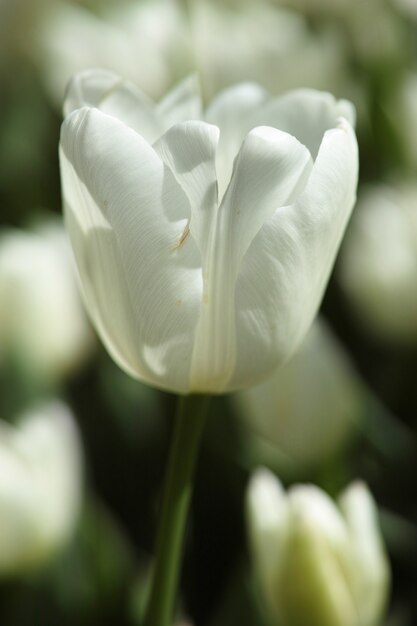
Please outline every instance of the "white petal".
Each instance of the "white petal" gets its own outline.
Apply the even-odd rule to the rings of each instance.
[[[209,385],[218,390],[227,385],[236,365],[236,335],[235,284],[241,260],[257,231],[277,207],[291,199],[293,195],[305,182],[311,167],[311,159],[307,150],[292,137],[273,128],[259,128],[252,130],[244,142],[235,163],[235,170],[215,220],[210,228],[207,252],[203,257],[204,295],[201,314],[196,333],[192,372],[192,385],[201,390],[201,385]]]
[[[118,89],[123,81],[118,75],[113,72],[102,69],[90,69],[75,74],[71,79],[67,87],[63,108],[63,112],[65,117],[75,110],[84,106],[90,106],[99,108],[102,101],[116,89]]]
[[[251,122],[255,125],[260,123],[276,127],[293,135],[310,150],[312,157],[316,158],[324,133],[328,130],[335,127],[339,118],[344,117],[353,125],[355,113],[353,106],[345,100],[338,101],[329,93],[308,89],[299,89],[269,100],[255,110]]]
[[[146,96],[132,83],[123,79],[113,72],[100,69],[82,71],[74,76],[68,87],[64,105],[64,115],[68,115],[73,111],[84,106],[95,107],[108,114],[118,119],[137,131],[149,141],[153,142],[163,131],[163,126],[160,117],[157,113],[154,103]]]
[[[288,511],[287,498],[281,483],[268,469],[260,468],[252,476],[248,486],[246,498],[246,507],[249,539],[256,570],[270,605],[275,608],[277,591],[277,576],[284,553],[287,528]]]
[[[366,626],[376,626],[380,623],[386,604],[390,578],[389,566],[378,524],[378,519],[376,507],[370,492],[365,484],[357,482],[351,485],[342,495],[340,501],[340,507],[345,518],[350,535],[351,552],[353,563],[351,582],[360,612],[362,623]]]
[[[157,114],[163,119],[164,127],[166,130],[175,124],[182,122],[201,119],[202,115],[202,106],[199,81],[196,75],[192,75],[181,82],[157,105]]]
[[[252,476],[249,482],[247,496],[247,502],[248,512],[251,517],[251,523],[254,524],[253,529],[256,533],[260,532],[273,530],[279,534],[286,515],[286,495],[283,486],[277,477],[270,471],[264,468],[259,468]],[[278,539],[278,535],[275,535],[275,539]]]
[[[86,108],[73,113],[63,124],[61,139],[63,190],[67,218],[89,309],[104,342],[113,356],[127,371],[156,385],[181,392],[187,392],[194,329],[196,325],[202,292],[200,255],[193,239],[189,236],[182,246],[178,244],[191,213],[188,199],[167,167],[148,143],[136,133],[116,120],[93,109]]]
[[[341,554],[345,553],[343,559],[346,560],[345,555],[349,553],[348,545],[349,537],[344,519],[334,502],[324,491],[313,485],[296,485],[288,491],[289,504],[291,513],[291,520],[295,523],[307,523],[311,526],[316,527],[321,536],[329,543],[336,552]]]
[[[215,98],[207,109],[205,118],[210,123],[216,125],[220,128],[220,139],[217,157],[217,171],[219,186],[219,194],[221,198],[231,178],[234,159],[238,152],[244,138],[253,127],[264,123],[260,121],[257,125],[252,123],[253,112],[263,104],[268,98],[267,92],[257,85],[250,83],[246,83],[231,87],[222,92]]]
[[[67,92],[64,107],[64,114],[69,115],[72,111],[85,106],[95,107],[116,118],[135,130],[152,143],[174,124],[184,121],[201,118],[201,99],[198,80],[194,75],[183,81],[170,92],[158,105],[153,102],[134,84],[107,70],[91,69],[76,74],[70,82]]]
[[[340,127],[326,132],[317,159],[304,192],[294,205],[278,209],[257,234],[243,260],[236,288],[237,332],[237,347],[236,370],[228,389],[242,387],[255,382],[289,358],[307,331],[316,312],[328,280],[336,254],[355,200],[358,169],[357,145],[353,131],[347,122],[341,122]]]
[[[215,162],[219,133],[218,128],[204,122],[192,121],[173,126],[154,146],[155,150],[169,167],[186,194],[189,200],[191,208],[191,218],[190,223],[187,227],[195,239],[203,258],[206,253],[211,225],[214,219],[217,208],[217,186]]]
[[[349,584],[347,575],[350,565],[350,556],[347,532],[342,517],[334,504],[326,494],[312,486],[297,486],[288,493],[289,509],[288,527],[289,531],[285,554],[282,561],[277,594],[277,603],[283,614],[282,624],[313,624],[317,626],[356,626],[360,621]]]
[[[221,205],[222,226],[218,235],[227,237],[234,263],[238,265],[254,237],[264,223],[276,209],[290,203],[303,191],[313,165],[309,151],[291,135],[271,127],[259,127],[252,130],[245,139],[235,161],[233,174]]]

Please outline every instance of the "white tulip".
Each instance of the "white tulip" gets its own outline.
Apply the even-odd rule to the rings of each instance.
[[[342,285],[356,310],[359,320],[376,336],[387,341],[409,344],[417,341],[417,187],[413,184],[394,187],[384,186],[369,187],[363,191],[342,250],[338,274]]]
[[[278,626],[299,626],[304,623],[313,626],[379,626],[387,601],[390,577],[390,570],[378,525],[376,507],[366,484],[356,482],[349,486],[342,495],[338,506],[321,490],[311,485],[297,485],[285,493],[280,483],[271,472],[263,469],[257,471],[250,481],[247,496],[247,514],[249,535],[254,562],[265,604],[266,611]]]
[[[360,403],[361,387],[358,376],[344,349],[323,319],[317,319],[296,354],[281,368],[277,370],[264,382],[235,394],[232,399],[243,420],[248,436],[248,442],[255,450],[264,451],[274,454],[281,468],[290,468],[315,464],[335,453],[346,442],[360,414]]]
[[[90,351],[92,344],[92,335],[79,296],[76,280],[76,275],[66,234],[61,222],[57,220],[45,223],[33,231],[26,231],[15,229],[4,229],[0,235],[0,360],[4,360],[10,352],[14,353],[28,372],[45,381],[54,382],[78,367]]]
[[[335,100],[330,94],[301,89],[275,99],[255,84],[240,84],[221,93],[202,114],[194,80],[188,80],[156,106],[130,84],[107,72],[92,70],[75,78],[68,91],[60,148],[62,183],[66,220],[77,261],[84,295],[92,319],[110,353],[123,369],[141,380],[176,392],[225,392],[256,383],[289,358],[304,337],[319,306],[344,230],[355,200],[358,164],[356,137],[347,118],[353,117],[351,104]]]
[[[16,574],[41,565],[69,540],[79,515],[81,490],[81,452],[78,431],[69,409],[57,400],[29,412],[23,416],[15,427],[0,420],[0,576],[6,576]]]

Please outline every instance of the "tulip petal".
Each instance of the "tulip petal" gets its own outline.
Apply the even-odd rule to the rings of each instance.
[[[210,229],[217,209],[217,186],[215,161],[219,135],[219,131],[217,127],[198,121],[193,121],[175,125],[166,132],[154,146],[156,151],[171,170],[187,196],[191,207],[191,219],[188,227],[200,250],[202,257],[206,255]]]
[[[300,514],[288,521],[291,531],[287,545],[286,557],[283,561],[279,578],[277,582],[277,604],[284,617],[282,622],[297,625],[305,624],[307,615],[309,626],[353,626],[362,623],[346,581],[346,569],[348,562],[349,550],[347,545],[344,546],[345,554],[337,554],[317,523],[318,520],[311,519],[305,510],[306,515]],[[345,563],[339,559],[344,556]]]
[[[259,127],[252,130],[245,139],[235,161],[231,181],[224,196],[220,210],[222,222],[218,237],[226,236],[229,240],[230,253],[236,265],[238,265],[254,237],[264,223],[276,209],[292,202],[303,190],[310,174],[313,164],[309,151],[293,136],[271,127]]]
[[[337,101],[331,93],[322,92],[311,89],[299,89],[269,100],[255,110],[251,119],[253,125],[260,123],[278,128],[293,135],[310,150],[312,157],[316,158],[323,136],[326,131],[335,127],[339,118],[344,117],[352,126],[355,121],[355,113],[353,105],[345,100]]]
[[[333,500],[322,490],[314,485],[307,485],[297,484],[290,488],[288,494],[291,513],[291,521],[299,523],[303,523],[308,522],[312,527],[316,527],[323,538],[331,545],[335,552],[346,555],[348,552],[348,546],[349,538],[344,519]]]
[[[296,485],[288,491],[288,506],[289,512],[287,524],[290,530],[284,558],[280,560],[277,584],[278,595],[277,602],[284,615],[291,615],[293,624],[303,623],[303,616],[308,615],[312,626],[351,626],[358,623],[359,618],[356,606],[347,581],[350,573],[349,537],[343,517],[333,501],[324,491],[312,485]],[[302,585],[296,584],[300,579],[304,580]]]
[[[70,81],[67,88],[63,108],[63,112],[65,117],[75,110],[84,106],[99,107],[102,101],[106,96],[114,91],[114,89],[119,87],[121,80],[117,75],[110,71],[99,69],[91,69],[75,74]]]
[[[358,166],[357,144],[353,131],[347,122],[341,120],[339,128],[326,132],[317,158],[304,192],[293,205],[279,208],[262,227],[252,242],[243,260],[236,287],[237,335],[236,371],[229,385],[231,389],[255,383],[272,370],[289,358],[310,326],[322,296],[342,237],[355,200]]]
[[[340,507],[345,518],[350,536],[351,554],[353,561],[353,568],[351,574],[351,583],[364,624],[368,626],[375,626],[379,624],[384,613],[390,578],[389,567],[378,525],[377,510],[371,494],[365,484],[357,482],[350,486],[342,495],[340,499]]]
[[[312,165],[309,152],[294,138],[273,128],[258,128],[251,131],[244,142],[236,160],[234,173],[215,220],[207,230],[208,238],[206,253],[203,257],[204,295],[201,312],[196,334],[192,371],[192,385],[199,391],[205,390],[201,385],[212,385],[214,389],[227,384],[236,366],[236,335],[235,284],[240,262],[257,231],[278,206],[286,202],[304,185]]]
[[[258,108],[268,99],[268,93],[256,84],[244,83],[225,90],[216,97],[207,109],[205,119],[210,123],[218,126],[220,130],[220,139],[216,162],[219,187],[219,197],[221,198],[230,181],[234,159],[238,152],[244,138],[253,127],[260,124],[252,124],[253,110]]]
[[[196,75],[191,75],[178,84],[157,106],[157,113],[163,120],[165,130],[177,123],[201,119],[202,115],[202,105],[199,81]]]
[[[121,121],[135,130],[151,143],[159,137],[174,124],[184,121],[201,117],[201,98],[197,78],[192,76],[184,80],[156,106],[135,84],[123,79],[113,72],[100,69],[82,71],[74,76],[68,87],[64,105],[64,115],[68,115],[73,111],[84,106],[95,107]]]
[[[281,483],[267,468],[259,468],[253,475],[250,480],[247,492],[246,503],[249,538],[257,572],[270,604],[275,610],[280,611],[277,605],[277,575],[280,563],[284,556],[286,535],[288,519],[288,511],[287,498]]]
[[[61,162],[66,216],[77,259],[82,284],[89,310],[105,344],[117,362],[131,374],[168,389],[187,392],[193,340],[193,330],[196,326],[202,291],[200,254],[193,238],[188,238],[183,245],[177,245],[191,214],[189,201],[169,169],[146,141],[127,126],[95,109],[84,108],[77,111],[64,121],[61,137]]]
[[[150,142],[154,141],[163,131],[163,127],[160,117],[156,112],[154,103],[132,83],[123,79],[111,71],[100,69],[91,69],[76,74],[71,81],[67,90],[64,106],[64,115],[68,115],[73,111],[84,106],[95,107],[121,121],[138,132]]]

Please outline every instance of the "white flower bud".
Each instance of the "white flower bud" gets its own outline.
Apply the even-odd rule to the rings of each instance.
[[[0,576],[9,576],[40,566],[58,550],[69,539],[78,518],[80,506],[82,466],[79,435],[73,418],[68,408],[59,402],[55,401],[29,412],[22,417],[16,427],[0,420]]]
[[[338,276],[357,313],[358,319],[374,335],[385,340],[405,344],[417,341],[417,185],[392,187],[381,186],[367,188],[361,195],[341,252]]]
[[[47,382],[55,382],[78,367],[89,353],[92,346],[92,334],[79,296],[75,271],[65,231],[60,221],[46,223],[33,232],[14,229],[4,230],[0,236],[0,361],[12,352],[29,374]]]
[[[322,490],[310,485],[297,485],[284,494],[281,484],[270,471],[262,469],[255,473],[250,482],[247,495],[247,514],[249,535],[254,563],[264,600],[266,611],[280,626],[378,626],[385,608],[389,583],[389,568],[378,526],[375,505],[367,487],[360,483],[355,483],[342,495],[340,509]]]

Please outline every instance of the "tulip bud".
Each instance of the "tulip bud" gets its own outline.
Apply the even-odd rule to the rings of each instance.
[[[338,506],[321,490],[311,485],[296,485],[286,495],[279,481],[268,470],[256,471],[250,482],[247,495],[247,516],[250,541],[254,563],[266,609],[275,624],[282,626],[378,626],[383,615],[387,599],[389,583],[389,567],[378,525],[376,508],[369,490],[363,483],[353,483],[342,495]]]
[[[347,234],[340,258],[339,279],[344,289],[357,313],[358,319],[372,333],[383,340],[402,344],[417,343],[417,186],[404,186],[395,188],[386,186],[369,187],[362,194]]]
[[[0,420],[0,576],[11,576],[40,566],[68,541],[78,517],[80,505],[81,483],[81,455],[79,435],[74,420],[67,407],[56,401],[25,414],[15,427]]]
[[[4,230],[0,237],[0,360],[12,353],[29,375],[46,382],[55,382],[78,367],[89,353],[92,345],[92,335],[78,292],[71,254],[64,230],[60,221],[45,224],[34,231]]]
[[[263,383],[232,395],[235,405],[241,415],[248,438],[248,444],[254,451],[268,448],[276,451],[277,461],[282,469],[316,464],[336,453],[347,440],[360,414],[361,384],[353,366],[342,346],[323,319],[318,318],[297,352],[288,363],[276,371]]]

